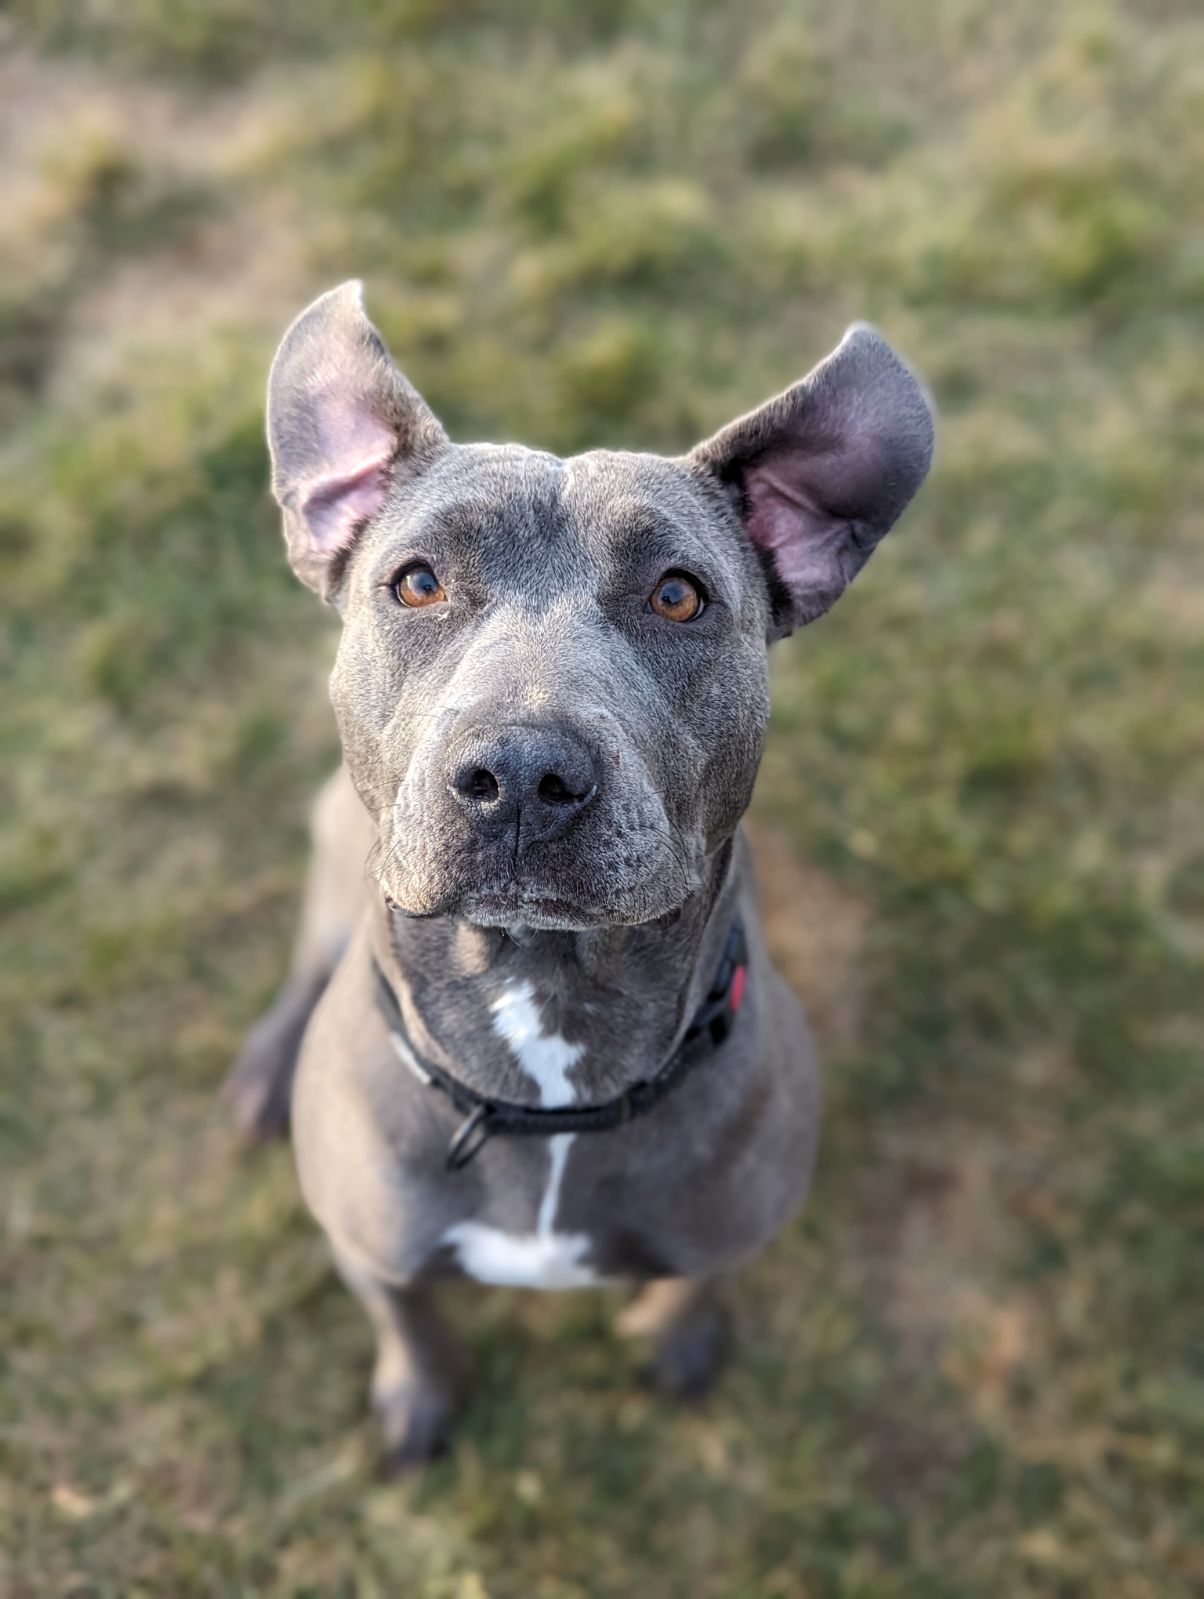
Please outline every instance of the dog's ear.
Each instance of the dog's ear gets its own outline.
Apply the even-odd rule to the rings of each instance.
[[[766,567],[773,606],[771,637],[780,637],[820,616],[829,609],[906,507],[927,473],[933,449],[933,414],[921,385],[877,331],[866,324],[853,324],[838,347],[805,378],[696,447],[687,461],[722,482]]]
[[[266,428],[272,461],[272,489],[282,509],[290,561],[298,575],[327,599],[334,593],[347,555],[367,521],[379,510],[392,483],[422,471],[447,442],[444,431],[428,407],[391,360],[382,340],[363,312],[361,284],[353,280],[321,296],[296,319],[285,334],[270,370]]]

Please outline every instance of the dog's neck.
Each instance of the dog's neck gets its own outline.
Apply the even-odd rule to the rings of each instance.
[[[483,928],[452,917],[416,920],[378,904],[371,932],[375,957],[395,990],[412,1047],[482,1095],[530,1106],[601,1103],[655,1072],[669,1056],[712,980],[730,930],[743,855],[739,838],[724,845],[709,859],[701,886],[672,918],[635,927],[608,927],[586,932],[545,932]]]

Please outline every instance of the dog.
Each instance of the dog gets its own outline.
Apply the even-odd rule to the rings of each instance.
[[[696,1395],[712,1380],[725,1342],[715,1283],[758,1252],[803,1201],[811,1175],[821,1115],[817,1066],[802,1010],[767,959],[741,819],[750,799],[768,722],[767,645],[828,611],[911,500],[931,464],[934,419],[922,386],[875,329],[858,323],[809,375],[681,457],[598,450],[566,459],[515,445],[455,444],[389,356],[353,281],[320,297],[288,328],[270,371],[267,424],[273,482],[292,568],[341,614],[342,632],[330,686],[345,758],[315,805],[313,861],[292,972],[277,1002],[251,1033],[227,1085],[237,1121],[256,1134],[291,1128],[302,1191],[379,1340],[371,1393],[392,1465],[415,1466],[444,1444],[461,1392],[460,1366],[432,1303],[438,1279],[453,1274],[542,1289],[635,1282],[619,1330],[650,1340],[652,1373],[670,1392]]]

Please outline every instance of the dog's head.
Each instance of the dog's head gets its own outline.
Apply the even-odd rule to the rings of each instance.
[[[383,891],[411,915],[456,914],[482,925],[569,929],[645,922],[675,911],[699,885],[705,859],[731,836],[750,798],[767,720],[766,644],[828,610],[911,499],[928,469],[934,435],[929,407],[916,380],[874,329],[858,324],[810,375],[679,459],[603,450],[565,459],[513,445],[456,445],[391,360],[352,282],[321,297],[288,329],[272,368],[267,405],[274,486],[294,570],[341,611],[344,626],[331,689],[350,774],[379,827],[378,877]]]

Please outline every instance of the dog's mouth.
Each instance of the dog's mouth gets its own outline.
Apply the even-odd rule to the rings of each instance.
[[[583,848],[568,850],[563,844],[530,850],[526,858],[512,860],[509,849],[464,845],[462,841],[405,830],[389,837],[374,868],[378,883],[389,906],[403,916],[418,919],[449,917],[487,928],[582,932],[609,927],[637,926],[658,920],[678,909],[698,887],[702,850],[685,841],[672,849],[655,834],[637,838],[630,832],[616,836],[612,849],[587,839]],[[406,849],[398,849],[396,836],[405,840]]]
[[[613,906],[589,906],[564,897],[540,893],[517,882],[469,892],[432,908],[416,909],[408,907],[386,890],[382,894],[389,910],[411,919],[427,920],[440,917],[458,917],[480,927],[508,929],[518,927],[539,931],[582,932],[608,926],[636,926],[675,914],[680,908],[677,904],[634,907],[629,910]]]
[[[614,915],[578,904],[566,898],[539,894],[516,884],[470,894],[461,901],[458,911],[466,920],[483,927],[507,927],[520,925],[539,930],[582,931],[615,921]]]

